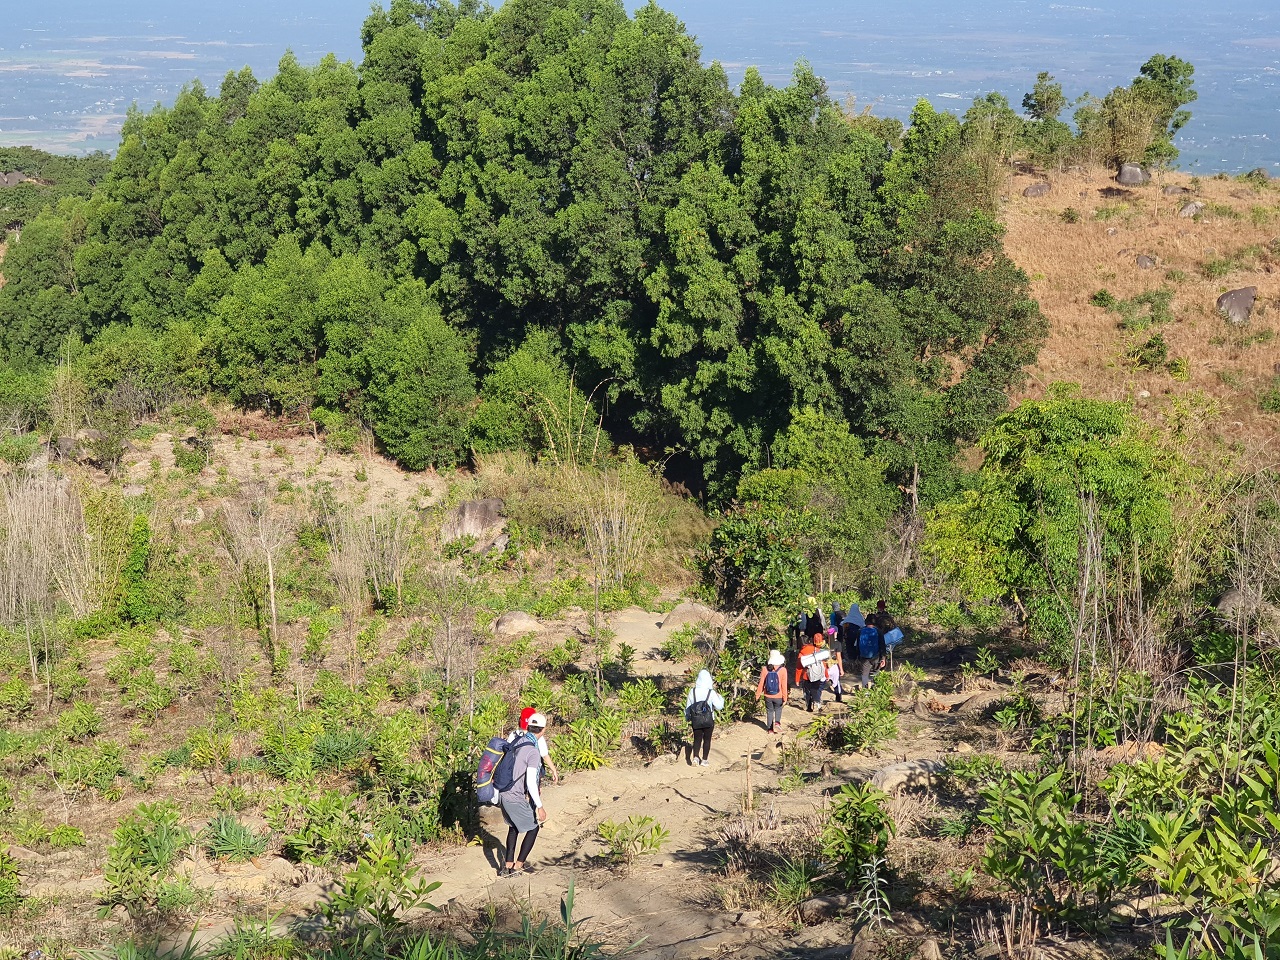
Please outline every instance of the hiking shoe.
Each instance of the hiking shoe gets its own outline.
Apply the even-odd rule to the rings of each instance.
[[[500,878],[504,878],[514,876],[516,872],[511,868],[507,867],[504,865],[498,869],[497,876]]]

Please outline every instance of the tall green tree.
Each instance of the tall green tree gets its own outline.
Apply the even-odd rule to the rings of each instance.
[[[1075,389],[1060,387],[1044,400],[1026,401],[1000,418],[979,442],[984,458],[974,487],[937,506],[927,519],[926,551],[940,570],[970,599],[1005,600],[1025,607],[1031,635],[1059,657],[1067,657],[1081,621],[1082,599],[1090,594],[1104,605],[1139,584],[1152,593],[1170,576],[1170,545],[1175,534],[1172,505],[1173,488],[1188,476],[1184,464],[1144,428],[1127,405],[1085,399]],[[1107,589],[1096,591],[1099,580]]]

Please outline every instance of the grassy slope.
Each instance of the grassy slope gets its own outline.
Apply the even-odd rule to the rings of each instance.
[[[1050,335],[1026,387],[1025,396],[1039,396],[1055,381],[1079,382],[1087,395],[1103,399],[1134,399],[1154,417],[1165,417],[1174,399],[1200,395],[1211,399],[1221,412],[1212,425],[1223,438],[1249,446],[1270,444],[1280,436],[1280,416],[1260,410],[1259,399],[1273,385],[1280,346],[1280,182],[1263,185],[1226,179],[1198,179],[1172,172],[1144,187],[1126,190],[1117,186],[1105,170],[1076,171],[1049,176],[1053,192],[1042,198],[1024,198],[1021,192],[1036,179],[1023,173],[1013,177],[1004,216],[1008,254],[1032,277],[1034,294],[1051,322]],[[1091,297],[1103,287],[1122,300],[1162,287],[1173,290],[1174,323],[1138,332],[1120,329],[1118,314],[1091,303]],[[1126,352],[1160,329],[1169,344],[1169,356],[1188,360],[1190,377],[1180,382],[1167,370],[1140,370],[1124,359]],[[1250,325],[1234,330],[1218,313],[1214,303],[1222,291],[1256,285],[1259,294]],[[1193,199],[1207,204],[1204,212],[1194,219],[1178,217],[1179,209]],[[1144,254],[1156,259],[1154,269],[1139,269],[1135,258]],[[1166,186],[1181,186],[1193,192],[1184,196],[1165,196]],[[1080,222],[1068,223],[1061,216],[1068,207],[1080,213]]]

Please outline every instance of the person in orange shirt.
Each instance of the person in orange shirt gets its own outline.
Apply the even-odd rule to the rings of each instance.
[[[784,656],[777,650],[770,650],[766,666],[762,668],[757,689],[757,697],[763,697],[766,710],[766,732],[774,733],[781,726],[782,709],[788,696],[788,681]]]
[[[822,692],[826,680],[824,659],[819,658],[824,646],[824,633],[820,628],[814,630],[811,639],[800,649],[795,678],[797,683],[804,691],[807,712],[813,712],[815,707],[821,712],[822,706]],[[812,664],[806,665],[804,661],[809,657],[814,657]]]

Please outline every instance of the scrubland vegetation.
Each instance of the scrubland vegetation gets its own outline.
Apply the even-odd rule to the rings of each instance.
[[[1187,304],[1272,263],[1273,187],[1259,179],[1212,188],[1154,274],[1084,264],[1111,237],[1177,216],[1133,192],[1006,204],[1013,172],[1084,184],[1105,164],[1167,165],[1194,94],[1190,64],[1160,54],[1126,87],[1078,102],[1069,127],[1063,90],[1043,73],[1018,114],[994,94],[957,119],[920,104],[908,125],[841,111],[805,64],[781,90],[751,72],[735,92],[672,17],[654,5],[511,0],[500,8],[397,0],[365,21],[363,64],[282,62],[271,80],[229,74],[216,96],[193,84],[170,106],[130,115],[117,156],[76,163],[13,155],[53,184],[22,185],[0,291],[0,716],[0,954],[279,957],[591,957],[617,954],[627,939],[576,922],[573,904],[620,876],[668,897],[659,913],[728,916],[708,950],[774,957],[815,929],[859,955],[907,956],[931,938],[949,955],[1023,958],[1085,942],[1116,956],[1280,958],[1280,730],[1275,653],[1280,621],[1280,490],[1274,456],[1223,424]],[[479,750],[528,703],[547,712],[578,825],[514,919],[446,887],[451,877],[475,878],[483,829],[470,782]],[[805,596],[887,601],[911,638],[870,689],[772,739],[753,726],[759,669]],[[706,667],[725,696],[724,769],[672,787],[688,673]],[[1264,321],[1233,328],[1202,305],[1197,336],[1232,352],[1258,424],[1280,407],[1252,366],[1272,334]],[[1048,384],[1087,329],[1117,338],[1080,386]],[[621,610],[659,620],[685,598],[715,607],[630,643]],[[635,783],[661,784],[672,796],[720,791],[679,823]],[[1076,236],[1080,254],[1061,272],[1044,249],[1043,236]],[[1220,230],[1207,253],[1194,230]],[[917,763],[895,781],[894,758]]]

